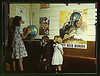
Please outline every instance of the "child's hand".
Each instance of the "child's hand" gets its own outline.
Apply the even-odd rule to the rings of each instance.
[[[46,61],[46,59],[43,59],[43,61]]]
[[[42,41],[40,41],[40,45],[42,46]]]
[[[29,34],[31,32],[29,28],[27,28],[27,33]]]

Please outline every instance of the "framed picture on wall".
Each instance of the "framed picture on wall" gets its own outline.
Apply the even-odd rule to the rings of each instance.
[[[49,35],[49,23],[50,25],[49,21],[50,23],[50,18],[48,17],[40,17],[39,20],[39,35]]]
[[[48,3],[40,3],[40,9],[43,9],[50,8],[50,4]]]

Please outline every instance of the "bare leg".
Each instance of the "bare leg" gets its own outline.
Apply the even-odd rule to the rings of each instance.
[[[45,65],[45,70],[47,70],[47,65]]]
[[[15,71],[16,70],[15,65],[15,61],[13,61],[13,70]]]
[[[21,71],[23,71],[23,58],[20,58],[19,61],[19,66]]]
[[[58,67],[56,65],[55,71],[56,69],[56,73],[58,73]]]
[[[10,71],[10,64],[6,63],[5,62],[6,67],[6,71]]]
[[[59,65],[58,68],[59,71],[61,71],[61,65]]]
[[[57,72],[57,67],[55,69]]]

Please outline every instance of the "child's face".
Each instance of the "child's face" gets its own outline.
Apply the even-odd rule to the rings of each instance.
[[[55,44],[57,40],[57,37],[55,37],[54,40]]]
[[[43,38],[42,43],[45,43],[44,39]]]
[[[22,22],[22,20],[20,20],[19,23],[20,25]]]
[[[47,44],[47,43],[43,38],[42,42],[43,44]]]

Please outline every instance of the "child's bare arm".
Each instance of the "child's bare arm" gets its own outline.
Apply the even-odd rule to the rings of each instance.
[[[64,53],[62,49],[61,51],[62,57]]]
[[[26,38],[28,34],[23,35],[25,34],[21,34],[23,39],[25,39]]]
[[[23,39],[25,39],[30,32],[30,29],[28,27],[27,32],[24,36],[24,34],[21,34]]]

